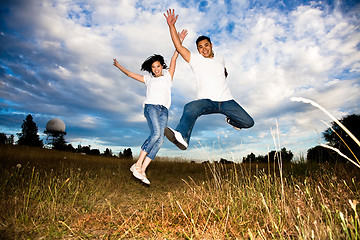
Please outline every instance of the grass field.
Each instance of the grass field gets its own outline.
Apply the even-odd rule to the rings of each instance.
[[[359,216],[360,186],[359,182],[360,170],[352,165],[330,165],[325,163],[320,165],[294,164],[283,166],[283,170],[279,171],[278,166],[250,164],[206,164],[170,161],[171,159],[157,159],[150,164],[147,175],[151,182],[150,187],[145,186],[133,178],[129,169],[133,161],[114,158],[95,157],[43,149],[6,145],[0,145],[0,172],[0,239],[360,239],[360,223]]]

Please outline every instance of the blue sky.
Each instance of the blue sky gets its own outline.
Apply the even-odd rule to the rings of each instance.
[[[0,132],[15,134],[21,131],[21,123],[31,113],[42,137],[47,121],[56,117],[62,119],[66,125],[66,140],[75,147],[79,144],[99,148],[101,152],[110,147],[115,154],[130,146],[136,155],[149,133],[142,106],[145,94],[145,85],[127,77],[112,65],[112,59],[117,58],[119,62],[133,72],[141,73],[140,66],[147,57],[155,53],[163,55],[168,63],[174,50],[163,13],[170,8],[174,8],[179,17],[176,25],[179,31],[185,27],[190,33],[183,43],[192,51],[196,51],[195,40],[200,35],[210,35],[216,51],[224,56],[229,75],[228,80],[233,96],[255,119],[255,127],[238,132],[227,124],[222,115],[201,116],[195,124],[188,151],[181,151],[166,140],[158,155],[203,160],[218,160],[222,157],[236,161],[252,152],[258,155],[275,149],[274,132],[279,132],[277,143],[291,151],[298,157],[306,154],[306,150],[323,142],[321,133],[328,127],[322,122],[331,123],[330,119],[323,113],[310,105],[289,100],[293,97],[302,97],[314,100],[338,118],[351,114],[360,114],[360,36],[359,19],[360,5],[355,1],[255,1],[239,0],[207,1],[183,0],[161,1],[156,0],[138,1],[131,0],[77,1],[57,0],[39,1],[1,0],[0,8]],[[186,62],[179,57],[172,90],[172,104],[169,114],[169,126],[176,127],[185,104],[196,97],[194,75]]]

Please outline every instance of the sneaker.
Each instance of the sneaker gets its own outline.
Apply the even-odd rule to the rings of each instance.
[[[188,147],[188,145],[183,138],[180,132],[177,131],[170,128],[171,127],[166,127],[164,132],[166,137],[167,137],[169,141],[175,144],[178,148],[182,150],[186,150]]]
[[[131,166],[130,170],[133,174],[134,177],[140,180],[141,180],[145,177],[140,173],[140,168],[138,167],[136,167],[136,163],[135,163]]]
[[[150,185],[150,182],[147,178],[145,172],[143,175],[142,173],[143,179],[141,179],[142,182],[148,185]]]
[[[240,131],[241,129],[241,128],[234,126],[230,123],[230,119],[231,118],[227,117],[225,119],[228,124],[229,124],[235,129]]]

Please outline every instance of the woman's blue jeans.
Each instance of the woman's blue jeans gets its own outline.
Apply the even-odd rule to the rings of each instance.
[[[150,130],[150,134],[141,147],[142,150],[146,152],[148,157],[152,160],[154,159],[161,146],[164,141],[164,130],[167,125],[168,119],[168,110],[165,106],[159,105],[145,104],[144,109],[144,115],[147,120],[148,125]]]
[[[185,141],[189,144],[191,133],[193,128],[196,121],[199,116],[204,115],[218,113],[223,114],[230,119],[230,124],[236,127],[241,128],[249,128],[254,125],[254,121],[250,115],[234,100],[232,100],[221,102],[213,101],[209,99],[200,99],[187,103],[184,107],[183,113],[176,130],[181,133]]]

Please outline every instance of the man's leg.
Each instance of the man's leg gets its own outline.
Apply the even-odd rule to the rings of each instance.
[[[214,102],[208,99],[199,99],[201,100],[197,100],[190,102],[184,106],[183,114],[177,127],[176,126],[176,131],[180,132],[182,136],[187,143],[189,143],[191,135],[192,130],[198,117],[202,115],[215,113],[219,113],[218,108],[216,102]]]
[[[252,117],[234,100],[229,100],[231,101],[222,102],[220,112],[228,117],[229,119],[228,123],[233,126],[239,128],[249,128],[253,126],[254,125],[254,121]]]

